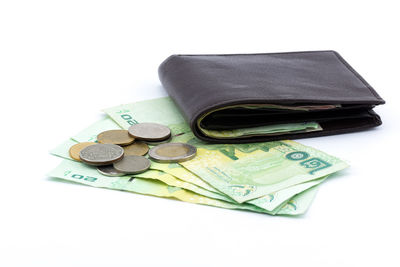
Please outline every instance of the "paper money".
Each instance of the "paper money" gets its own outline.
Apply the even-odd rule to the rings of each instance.
[[[346,163],[339,159],[317,150],[310,147],[305,146],[293,141],[284,141],[263,143],[228,145],[223,144],[217,145],[208,145],[201,142],[190,133],[177,136],[177,141],[185,142],[194,145],[198,148],[196,157],[191,161],[179,163],[183,166],[200,177],[212,186],[240,203],[264,196],[276,191],[298,184],[318,179],[348,167]]]
[[[210,191],[206,189],[189,182],[180,179],[170,174],[166,173],[161,170],[156,169],[152,169],[140,174],[128,175],[131,177],[135,177],[147,179],[152,179],[161,181],[168,185],[182,188],[207,197],[213,198],[235,203],[235,201],[228,197],[218,192],[216,189],[212,189],[217,192]],[[54,149],[49,152],[52,154],[64,158],[64,159],[73,160],[68,153],[64,152],[68,151],[68,147],[78,143],[71,139],[58,146]],[[152,165],[163,165],[153,162],[152,161]],[[169,164],[165,164],[167,169]]]
[[[185,121],[178,109],[171,99],[172,98],[166,97],[137,102],[104,109],[103,111],[123,129],[127,129],[132,125],[145,122],[156,122],[167,126],[172,130],[172,135],[176,135],[181,133],[190,132],[190,127]]]
[[[279,214],[280,210],[294,209],[298,215],[302,212],[300,207],[306,208],[310,203],[317,190],[317,185],[324,181],[327,175],[334,172],[334,167],[324,175],[321,171],[318,175],[313,175],[301,173],[294,174],[299,177],[284,180],[288,177],[282,177],[282,181],[275,181],[277,177],[267,182],[261,177],[255,177],[261,180],[261,185],[256,183],[260,181],[248,181],[247,177],[242,175],[245,180],[232,185],[237,187],[230,190],[235,192],[231,196],[224,188],[215,186],[213,178],[203,177],[194,171],[190,171],[178,164],[154,163],[151,169],[159,170],[158,174],[149,172],[147,179],[158,180],[175,187],[179,186],[188,188],[190,192],[198,192],[205,197],[216,199],[221,196],[226,198],[225,202],[247,202],[253,207],[261,207],[263,211],[267,211],[271,214]],[[172,141],[185,142],[196,146],[208,152],[219,151],[219,156],[227,157],[232,160],[232,156],[238,159],[234,159],[236,168],[238,162],[243,164],[247,160],[254,160],[253,156],[258,155],[255,159],[261,158],[273,148],[270,143],[265,143],[234,145],[212,145],[206,144],[195,138],[171,99],[167,97],[159,99],[145,101],[116,107],[104,110],[115,122],[106,118],[100,123],[96,123],[72,138],[80,142],[93,141],[97,134],[105,130],[122,128],[127,130],[131,125],[143,122],[156,122],[170,126],[173,137]],[[276,159],[266,163],[269,168],[265,168],[266,161],[259,161],[262,170],[255,171],[256,174],[262,174],[265,169],[276,167],[280,161]],[[308,154],[306,159],[300,158],[306,154],[291,154],[290,157],[299,164],[306,160],[311,160],[315,156]],[[317,168],[313,165],[322,163],[318,163],[304,163],[303,167],[308,169]],[[235,194],[245,192],[246,196],[242,199]],[[215,165],[210,167],[218,167],[220,162]],[[247,174],[254,174],[247,169]],[[292,151],[285,154],[289,154],[297,151]],[[272,142],[273,146],[278,142]],[[341,164],[335,164],[337,168]],[[236,205],[244,204],[230,203]],[[245,156],[240,154],[250,154]],[[253,191],[258,191],[254,195]],[[235,169],[230,169],[235,172]]]
[[[220,192],[209,185],[196,175],[185,169],[178,164],[174,163],[169,164],[163,163],[152,162],[151,168],[156,171],[150,171],[150,173],[144,173],[134,176],[151,179],[157,179],[171,186],[178,186],[183,188],[208,197],[223,200],[229,202],[235,202],[229,197],[225,196]],[[322,183],[325,178],[300,184],[271,193],[260,198],[249,201],[252,204],[269,211],[272,211],[281,205],[289,201],[295,195],[321,183]],[[53,154],[68,159],[72,160],[67,152],[70,146],[71,146],[77,143],[72,140],[68,140],[50,152]],[[78,136],[91,136],[96,135],[91,132],[101,129],[101,124],[112,125],[107,119],[103,119],[83,130]],[[187,135],[183,135],[184,141],[187,141]],[[114,127],[118,127],[115,123]],[[179,139],[183,137],[175,137]]]
[[[130,176],[116,177],[110,177],[99,174],[95,169],[80,163],[69,160],[64,160],[61,164],[48,174],[49,176],[63,179],[91,186],[105,188],[127,191],[143,194],[161,197],[172,197],[187,202],[231,209],[241,209],[265,213],[271,214],[298,215],[303,213],[309,206],[316,193],[314,187],[295,197],[277,210],[270,212],[249,204],[235,204],[217,200],[199,195],[178,187],[169,186],[159,181],[136,178]]]
[[[220,139],[229,139],[242,137],[263,136],[267,135],[270,136],[279,134],[280,135],[285,133],[287,134],[292,133],[307,132],[318,131],[322,130],[321,126],[315,122],[307,122],[303,123],[292,123],[262,126],[246,128],[242,128],[230,130],[209,130],[205,129],[199,125],[199,129],[206,135],[212,137]]]
[[[121,127],[118,127],[116,123],[108,118],[109,117],[105,117],[102,119],[92,124],[91,125],[72,137],[73,140],[79,142],[96,142],[97,140],[97,135],[102,132],[104,131],[118,129]]]

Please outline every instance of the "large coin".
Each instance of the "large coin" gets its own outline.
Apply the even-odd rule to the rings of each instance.
[[[165,144],[159,145],[150,149],[149,153],[149,157],[154,160],[160,162],[181,162],[189,160],[195,157],[197,151],[196,147],[188,144],[182,143],[169,143]]]
[[[138,124],[132,125],[128,130],[129,134],[135,138],[140,140],[151,141],[159,141],[167,139],[171,136],[171,132],[169,128],[166,126],[160,124],[154,123],[140,123]]]
[[[124,155],[127,156],[131,155],[142,156],[146,154],[148,152],[149,148],[147,144],[145,142],[141,141],[135,141],[135,142],[127,146],[125,146],[123,147],[124,151]]]
[[[78,143],[70,147],[69,152],[70,157],[75,160],[80,161],[80,157],[79,155],[81,150],[88,146],[96,144],[97,143],[91,142],[81,142],[83,143]]]
[[[112,144],[124,146],[124,145],[128,145],[134,142],[134,137],[130,136],[127,130],[109,130],[101,133],[97,136],[97,140],[99,143],[106,144]]]
[[[85,148],[80,151],[80,157],[81,161],[90,165],[98,166],[107,165],[111,164],[121,159],[124,154],[124,150],[120,146],[112,144],[95,144]]]
[[[111,177],[122,176],[126,174],[121,172],[120,172],[116,170],[113,166],[114,165],[104,165],[106,166],[101,166],[97,167],[97,171],[101,174],[107,176],[113,176]]]
[[[121,160],[113,164],[114,167],[117,171],[122,172],[128,174],[135,174],[140,173],[145,171],[150,168],[151,163],[148,159],[142,156],[137,156],[131,155],[133,156],[126,156]]]

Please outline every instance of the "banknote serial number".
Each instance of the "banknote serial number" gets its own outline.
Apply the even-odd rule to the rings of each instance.
[[[119,111],[115,113],[120,114],[120,117],[130,125],[138,124],[139,122],[134,119],[132,119],[134,118],[130,115],[123,112],[128,112],[128,110],[119,110]]]
[[[78,174],[73,174],[72,173],[71,178],[82,180],[83,180],[91,182],[95,182],[97,179],[96,177],[86,176]]]

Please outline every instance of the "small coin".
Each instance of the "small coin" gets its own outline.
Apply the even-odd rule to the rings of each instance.
[[[134,155],[138,156],[142,156],[146,154],[148,152],[149,148],[147,144],[145,142],[141,141],[136,141],[131,144],[123,147],[124,151],[124,156]]]
[[[138,156],[132,155],[131,156],[127,156],[123,157],[123,159],[113,164],[114,167],[117,171],[122,172],[128,174],[135,174],[140,173],[145,171],[150,168],[151,163],[148,159],[142,156]]]
[[[135,138],[140,140],[151,141],[159,141],[167,139],[171,136],[171,132],[169,128],[166,126],[160,124],[154,123],[140,123],[138,124],[132,125],[128,130],[129,134]]]
[[[97,171],[101,174],[102,174],[106,176],[113,176],[111,177],[122,176],[126,174],[124,173],[120,172],[116,170],[113,166],[114,165],[104,165],[106,166],[101,166],[97,167]]]
[[[99,143],[106,144],[112,144],[124,146],[124,145],[128,145],[134,142],[134,137],[130,136],[127,130],[109,130],[101,133],[97,136],[97,140]]]
[[[160,162],[181,162],[189,160],[195,157],[197,150],[194,146],[184,143],[166,143],[168,144],[163,144],[153,147],[149,152],[149,157],[154,160]]]
[[[75,160],[80,161],[80,159],[79,154],[81,150],[88,146],[96,144],[97,143],[91,142],[81,142],[83,143],[78,143],[70,147],[69,152],[70,157]]]
[[[85,148],[80,151],[80,157],[81,161],[87,164],[96,166],[109,165],[121,159],[124,154],[124,150],[120,146],[112,144],[95,144]]]

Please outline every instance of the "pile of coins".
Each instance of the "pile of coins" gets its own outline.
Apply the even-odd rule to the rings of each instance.
[[[180,162],[189,160],[195,157],[197,149],[193,146],[183,143],[168,143],[171,139],[171,130],[166,126],[155,123],[140,123],[131,126],[128,130],[108,130],[97,135],[97,143],[93,142],[85,142],[76,144],[71,147],[69,151],[71,158],[96,167],[101,174],[109,176],[121,176],[129,174],[137,174],[145,171],[149,169],[151,164],[150,160],[144,156],[147,154],[153,160],[159,162]],[[149,151],[149,145],[154,146]]]

